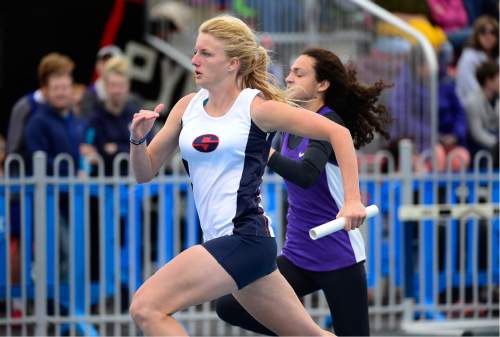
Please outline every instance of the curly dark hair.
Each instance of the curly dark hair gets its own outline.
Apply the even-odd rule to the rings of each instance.
[[[358,82],[354,66],[350,62],[345,68],[340,60],[333,52],[320,48],[310,48],[301,53],[314,59],[315,61],[314,67],[316,80],[319,82],[327,80],[330,84],[325,95],[325,104],[335,110],[340,116],[352,135],[354,144],[357,149],[369,143],[373,140],[375,131],[379,133],[385,138],[389,140],[389,134],[386,128],[393,120],[389,114],[387,108],[383,105],[378,103],[378,99],[381,93],[384,89],[392,86],[385,83],[381,80],[378,81],[371,86],[366,86]]]

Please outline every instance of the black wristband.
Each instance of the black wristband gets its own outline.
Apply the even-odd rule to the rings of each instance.
[[[147,138],[147,135],[142,138],[138,140],[133,139],[132,136],[133,135],[130,135],[129,142],[134,145],[139,145],[145,142]]]

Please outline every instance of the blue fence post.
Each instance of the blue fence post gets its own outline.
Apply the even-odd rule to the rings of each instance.
[[[493,236],[488,240],[491,240],[491,260],[493,284],[498,285],[500,284],[500,274],[499,270],[500,262],[499,246],[500,230],[500,218],[498,215],[493,217],[492,226],[493,226],[492,230]],[[497,205],[500,203],[500,180],[494,180],[492,188],[492,202]]]
[[[83,186],[79,184],[72,186],[74,193],[73,205],[74,215],[74,224],[75,240],[71,244],[72,249],[69,251],[74,257],[75,265],[73,266],[73,270],[75,283],[70,285],[76,289],[74,301],[75,301],[75,306],[76,314],[80,315],[84,313],[85,299],[85,281],[86,277],[85,272],[85,241],[83,241],[85,229],[85,217],[90,215],[84,213],[84,203]]]
[[[131,226],[128,233],[129,233],[129,237],[127,238],[127,242],[131,241],[128,246],[129,247],[128,252],[129,255],[127,261],[133,261],[132,264],[135,265],[135,269],[128,273],[133,279],[133,281],[127,281],[133,285],[134,289],[138,289],[143,281],[143,277],[142,273],[144,266],[141,252],[142,248],[143,240],[149,240],[149,238],[143,238],[143,217],[150,215],[148,214],[142,214],[142,201],[144,197],[144,193],[145,185],[141,184],[130,185],[128,194],[129,198],[133,192],[135,197],[134,199],[135,203],[129,203],[129,212],[132,212],[132,219],[133,223],[128,225]],[[130,235],[134,235],[133,239]],[[129,193],[131,189],[132,193]]]
[[[113,266],[119,260],[114,254],[113,246],[115,243],[113,216],[114,207],[119,207],[119,205],[115,205],[113,195],[114,197],[113,187],[110,185],[105,185],[105,192],[104,196],[100,195],[100,197],[104,197],[104,227],[105,225],[104,233],[105,237],[103,241],[105,242],[104,247],[104,252],[100,253],[105,255],[105,268],[104,266],[105,273],[104,278],[106,293],[108,295],[115,291],[113,281],[115,276],[113,272],[114,270]]]
[[[198,237],[199,233],[199,223],[197,215],[196,207],[194,201],[193,192],[189,185],[185,187],[187,192],[186,197],[186,207],[185,212],[186,224],[186,228],[184,240],[185,244],[184,245],[184,250],[199,243]]]
[[[165,183],[161,186],[165,191],[164,209],[165,223],[164,239],[165,243],[165,261],[160,261],[164,263],[170,261],[175,256],[174,241],[174,218],[173,214],[174,204],[174,196],[173,183]]]
[[[36,273],[35,319],[36,325],[35,335],[47,335],[47,291],[46,268],[46,219],[45,215],[46,209],[46,193],[47,183],[46,168],[47,162],[45,153],[38,151],[33,155],[34,167],[35,195],[34,204],[35,202],[35,243],[36,259],[35,263]]]
[[[424,299],[425,303],[420,303],[429,306],[430,313],[427,315],[434,315],[434,306],[438,303],[434,303],[434,292],[433,281],[435,276],[434,273],[434,256],[439,253],[434,250],[436,237],[435,237],[434,232],[435,220],[424,220],[420,225],[424,227],[422,231],[424,240],[421,244],[423,245],[423,260],[419,261],[424,264],[424,268],[419,271],[424,273],[424,278],[418,278],[425,281],[422,285],[419,281],[419,293],[423,294],[422,298]],[[430,181],[426,181],[423,185],[424,189],[418,192],[424,194],[423,204],[428,205],[438,204],[439,200],[435,199],[437,186],[438,182],[434,180]]]
[[[413,188],[412,175],[413,171],[412,164],[412,158],[413,146],[410,140],[405,139],[399,142],[399,150],[400,154],[399,161],[399,168],[401,176],[402,186],[401,192],[402,200],[401,205],[407,206],[412,204],[412,194]],[[412,222],[405,222],[402,227],[404,261],[403,263],[404,267],[404,296],[407,298],[414,298],[414,292],[413,249],[413,226]]]
[[[54,186],[50,185],[46,187],[46,197],[45,201],[46,211],[46,248],[47,263],[46,267],[48,292],[48,296],[52,298],[55,297],[55,286],[60,283],[58,281],[60,275],[58,274],[59,270],[56,270],[55,261],[55,256],[57,255],[56,248],[55,232],[59,233],[60,231],[59,225],[55,221],[55,193]]]

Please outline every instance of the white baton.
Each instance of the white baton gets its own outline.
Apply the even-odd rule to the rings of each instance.
[[[345,224],[345,217],[341,217],[310,229],[309,235],[312,240],[316,240],[330,234],[338,231],[344,228]],[[367,218],[375,217],[379,212],[379,208],[374,204],[366,207]]]

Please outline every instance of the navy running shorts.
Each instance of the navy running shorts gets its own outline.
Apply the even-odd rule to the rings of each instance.
[[[277,245],[274,237],[256,236],[234,234],[224,236],[210,240],[202,244],[234,280],[240,289],[262,277],[268,275],[277,269],[276,261],[277,253]]]

